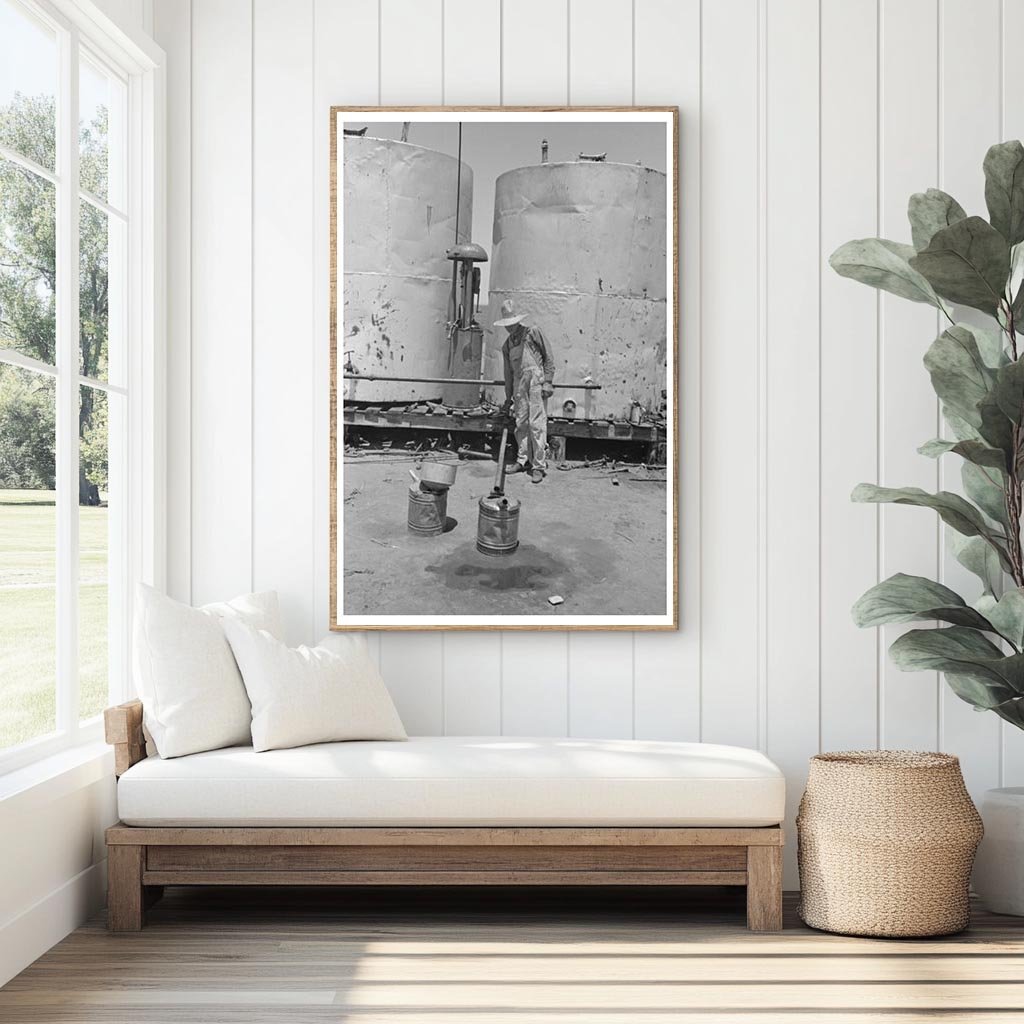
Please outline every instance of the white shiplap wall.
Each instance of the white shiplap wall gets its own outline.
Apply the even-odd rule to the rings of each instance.
[[[962,755],[972,790],[1024,780],[1023,738],[959,703],[930,674],[902,675],[884,661],[884,638],[852,628],[848,606],[877,576],[899,570],[955,576],[934,520],[922,511],[852,506],[848,492],[860,479],[935,487],[939,470],[913,450],[936,431],[937,412],[920,359],[936,327],[934,314],[841,281],[824,266],[829,251],[852,236],[907,236],[904,205],[910,192],[939,184],[982,211],[980,160],[991,141],[1024,133],[1024,74],[1011,43],[1024,32],[1024,4],[985,0],[155,0],[155,36],[171,55],[170,581],[175,595],[201,603],[254,587],[280,590],[293,641],[316,640],[327,624],[328,107],[336,104],[533,103],[677,104],[681,108],[682,628],[677,634],[390,634],[371,638],[407,724],[415,732],[630,736],[698,739],[761,746],[786,769],[794,808],[809,755],[823,748],[887,746],[940,747]]]

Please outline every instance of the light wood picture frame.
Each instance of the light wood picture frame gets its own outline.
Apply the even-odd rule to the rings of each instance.
[[[678,107],[357,107],[330,108],[330,601],[332,630],[673,630],[678,628],[679,276]]]

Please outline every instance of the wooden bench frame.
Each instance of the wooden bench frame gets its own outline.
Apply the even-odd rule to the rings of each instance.
[[[715,885],[746,886],[747,926],[754,931],[779,931],[782,926],[782,830],[779,826],[756,828],[572,827],[134,827],[118,824],[108,829],[108,927],[113,931],[138,931],[143,925],[146,908],[160,898],[166,885],[420,885]],[[105,735],[115,751],[115,772],[119,776],[147,755],[140,702],[132,701],[105,711]]]

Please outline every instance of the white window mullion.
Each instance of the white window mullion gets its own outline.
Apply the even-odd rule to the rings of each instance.
[[[78,41],[76,31],[61,31],[60,88],[57,117],[57,161],[59,184],[57,191],[57,514],[57,730],[72,734],[79,728],[78,601],[79,401],[79,295],[79,246]]]

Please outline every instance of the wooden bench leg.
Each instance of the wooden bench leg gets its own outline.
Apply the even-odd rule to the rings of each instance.
[[[108,850],[108,929],[114,932],[137,931],[142,929],[145,905],[145,894],[142,882],[144,847],[132,845],[109,845]]]
[[[781,931],[782,927],[782,848],[777,846],[749,846],[747,850],[747,925],[749,930],[761,932]]]

